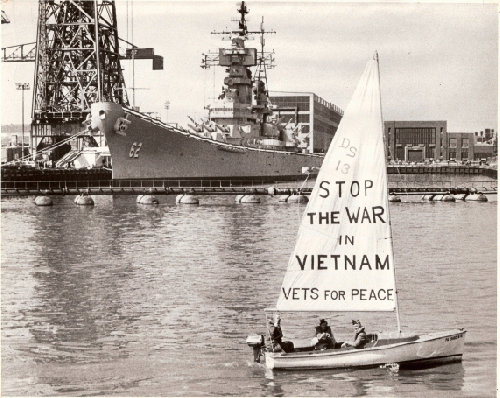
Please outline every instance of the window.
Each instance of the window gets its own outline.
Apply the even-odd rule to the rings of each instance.
[[[449,152],[449,160],[455,160],[456,158],[456,152]]]
[[[461,157],[462,160],[467,159],[468,159],[468,152],[462,152]]]
[[[307,114],[303,115],[305,114],[300,115],[299,113],[298,118],[298,122],[301,123],[309,123],[310,121],[309,115]]]
[[[456,148],[457,146],[457,139],[455,138],[450,138],[449,145],[450,148]]]
[[[469,139],[467,138],[463,138],[462,141],[462,147],[464,148],[468,148],[469,146]]]

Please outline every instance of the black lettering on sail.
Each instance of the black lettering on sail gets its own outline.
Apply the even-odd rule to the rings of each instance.
[[[361,222],[362,224],[364,220],[367,219],[370,224],[371,222],[371,220],[369,215],[368,212],[367,208],[365,206],[365,209],[364,209],[362,218]]]
[[[352,262],[346,254],[345,258],[345,270],[347,270],[347,264],[349,263],[350,267],[351,265],[352,270],[356,270],[356,255],[353,255],[352,258]]]
[[[342,196],[342,184],[346,183],[344,182],[346,181],[336,181],[336,183],[338,186],[338,197],[341,198]]]
[[[373,209],[373,220],[374,224],[376,221],[376,217],[378,217],[382,223],[386,223],[386,221],[381,218],[382,214],[384,214],[384,208],[381,206],[374,206]],[[381,212],[376,212],[376,210],[378,210]]]
[[[282,290],[285,298],[287,301],[291,290],[291,288],[288,288],[288,292],[287,293],[283,287],[282,286]]]
[[[367,255],[363,255],[363,256],[359,269],[360,271],[363,267],[363,265],[367,265],[370,270],[372,270],[372,268],[369,262]]]
[[[359,215],[360,208],[357,209],[357,213],[354,213],[354,212],[351,214],[348,207],[345,207],[347,215],[348,215],[349,221],[351,223],[356,222],[354,223],[358,223]]]
[[[331,183],[328,181],[322,181],[319,186],[319,188],[325,190],[326,192],[327,193],[323,194],[318,195],[323,198],[325,198],[329,196],[329,189],[328,189],[322,185],[327,184],[329,185]]]
[[[335,262],[335,270],[338,270],[338,261],[340,257],[340,255],[330,255],[331,258],[334,258]]]
[[[383,264],[382,265],[381,260],[379,256],[380,255],[376,255],[376,267],[374,268],[384,270],[387,265],[387,270],[389,270],[389,255],[387,255]]]
[[[351,194],[353,197],[357,197],[359,194],[360,190],[359,186],[359,182],[357,181],[352,181],[351,186],[351,191],[350,189]]]
[[[307,255],[304,255],[303,261],[302,262],[298,255],[296,255],[296,258],[300,266],[302,271],[304,270],[306,259],[307,261]]]

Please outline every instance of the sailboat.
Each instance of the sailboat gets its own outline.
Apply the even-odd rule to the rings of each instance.
[[[466,330],[458,329],[422,334],[403,334],[401,329],[397,296],[394,257],[388,199],[386,160],[381,103],[378,53],[368,64],[325,157],[300,225],[296,245],[290,257],[275,308],[265,309],[278,314],[285,312],[339,312],[391,311],[396,313],[397,332],[367,334],[368,342],[363,349],[349,348],[318,349],[314,346],[297,347],[287,352],[267,349],[264,335],[249,336],[246,343],[254,348],[254,360],[259,361],[262,352],[268,369],[309,369],[366,367],[390,364],[423,366],[462,360]]]

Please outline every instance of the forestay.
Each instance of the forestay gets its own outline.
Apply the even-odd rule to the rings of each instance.
[[[396,293],[392,241],[388,205],[386,158],[384,146],[378,59],[377,55],[368,64],[326,155],[301,222],[296,246],[290,258],[277,303],[277,311],[394,311],[396,304]]]

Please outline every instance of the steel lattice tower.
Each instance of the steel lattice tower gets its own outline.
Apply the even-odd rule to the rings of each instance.
[[[80,1],[66,0],[60,1],[40,0],[39,5],[39,18],[38,22],[35,85],[33,104],[33,119],[44,118],[72,117],[68,112],[79,114],[90,112],[90,104],[102,100],[128,105],[123,76],[120,68],[116,13],[114,1]]]
[[[99,101],[109,101],[128,106],[128,101],[120,61],[115,2],[106,0],[88,0],[84,1],[66,0],[39,0],[39,10],[37,34],[35,78],[32,109],[33,128],[32,133],[35,140],[48,136],[60,137],[83,129],[82,123],[90,112],[90,104]]]

